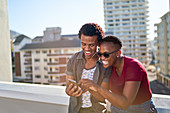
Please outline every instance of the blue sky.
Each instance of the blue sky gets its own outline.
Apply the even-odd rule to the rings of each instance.
[[[103,0],[8,0],[8,5],[9,23],[10,29],[15,31],[26,35],[32,38],[43,35],[43,31],[48,27],[61,27],[62,29],[62,35],[71,34],[77,34],[79,30],[82,25],[88,22],[92,22],[97,23],[104,29],[104,17],[103,4]],[[169,11],[169,1],[167,0],[149,0],[149,25],[150,33],[149,37],[153,37],[150,39],[153,39],[154,31],[154,24],[158,22],[159,22],[159,18],[164,14]]]

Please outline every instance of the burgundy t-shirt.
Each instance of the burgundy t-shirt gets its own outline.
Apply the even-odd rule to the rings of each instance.
[[[110,90],[114,93],[119,94],[117,95],[122,95],[125,82],[128,81],[141,81],[140,87],[137,94],[135,99],[132,105],[140,104],[147,101],[151,99],[152,95],[152,93],[150,87],[149,81],[147,75],[147,73],[144,67],[139,61],[129,57],[125,56],[124,57],[124,65],[121,76],[119,77],[116,72],[115,68],[113,67],[112,75],[110,77],[109,84]]]

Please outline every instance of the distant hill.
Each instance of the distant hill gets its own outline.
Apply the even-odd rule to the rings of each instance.
[[[20,35],[21,34],[15,31],[11,30],[10,31],[10,39],[16,39],[14,38]]]

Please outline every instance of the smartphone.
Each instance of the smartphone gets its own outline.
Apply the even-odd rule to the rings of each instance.
[[[75,80],[69,79],[68,78],[69,83],[72,83],[74,85],[72,86],[77,86],[77,87],[74,92],[76,92],[77,91],[79,86],[76,82]]]
[[[72,83],[74,85],[78,86],[78,85],[75,80],[71,79],[68,79],[69,83]]]

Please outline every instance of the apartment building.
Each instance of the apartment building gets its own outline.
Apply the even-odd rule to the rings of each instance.
[[[20,50],[21,56],[21,72],[22,78],[25,78],[25,82],[29,82],[45,84],[53,84],[62,85],[66,84],[65,75],[66,67],[68,59],[76,52],[80,50],[80,40],[57,40],[59,41],[54,41],[41,43],[37,43],[27,44]]]
[[[15,38],[15,42],[14,40],[12,47],[13,45],[13,52],[12,50],[13,57],[12,55],[13,59],[12,65],[13,75],[13,81],[18,81],[18,77],[19,79],[21,75],[21,70],[20,55],[20,48],[23,47],[27,42],[27,44],[32,42],[32,39],[22,34],[16,37]]]
[[[105,27],[106,35],[114,35],[118,37],[122,40],[123,44],[123,46],[122,51],[123,49],[123,54],[137,59],[139,60],[146,66],[148,65],[151,59],[151,55],[149,55],[148,44],[148,37],[147,39],[148,32],[147,34],[148,28],[147,30],[148,24],[147,25],[148,19],[148,0],[104,0],[104,13]]]
[[[21,71],[21,76],[20,78],[24,81],[22,82],[27,82],[43,84],[48,84],[65,85],[66,83],[65,77],[66,75],[65,73],[68,60],[73,54],[81,50],[81,44],[77,34],[67,35],[61,35],[61,28],[59,27],[54,27],[50,28],[46,28],[46,29],[43,36],[38,36],[33,39],[31,44],[27,44],[20,49],[20,53]]]
[[[155,26],[156,38],[155,38],[157,42],[157,51],[156,53],[157,67],[159,70],[158,75],[157,73],[157,78],[160,82],[164,84],[169,88],[170,88],[170,12],[167,12],[166,14],[161,17],[161,22],[157,24],[155,24]]]

